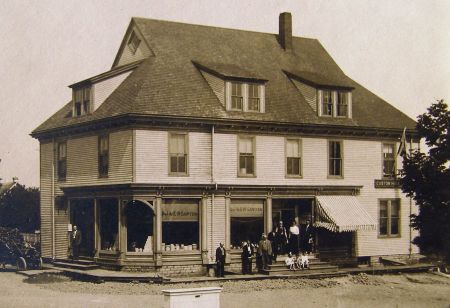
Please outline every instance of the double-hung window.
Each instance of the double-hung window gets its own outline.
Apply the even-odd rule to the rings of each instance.
[[[238,82],[232,82],[231,85],[232,90],[231,93],[231,109],[236,110],[243,110],[243,92],[242,90],[243,84]]]
[[[287,176],[301,176],[301,140],[299,139],[286,139],[286,172]]]
[[[188,161],[187,140],[188,135],[184,133],[169,133],[169,173],[175,175],[187,175],[188,166],[187,168]]]
[[[255,156],[254,151],[255,153],[254,138],[252,137],[239,137],[239,146],[238,144],[239,150],[239,176],[255,176]]]
[[[383,177],[388,178],[393,178],[395,175],[395,156],[394,151],[395,147],[394,144],[386,143],[382,145],[383,147]]]
[[[109,136],[107,135],[101,135],[103,136],[99,136],[98,143],[98,172],[100,177],[106,177],[108,176],[109,168]]]
[[[342,177],[343,175],[343,152],[342,141],[329,141],[328,149],[329,153],[329,176],[336,177]]]
[[[84,115],[90,113],[91,109],[91,90],[90,85],[86,87],[79,88],[73,90],[74,94],[73,93],[74,105],[74,116],[79,116]]]
[[[323,90],[322,107],[322,115],[327,116],[333,116],[333,92],[329,90]]]
[[[260,96],[259,85],[255,84],[248,84],[248,110],[251,111],[260,111]]]
[[[67,169],[67,143],[65,142],[61,142],[57,144],[57,170],[58,180],[64,180],[66,179]]]
[[[337,116],[340,117],[346,117],[348,114],[348,93],[346,92],[337,92],[337,102],[336,106]]]
[[[400,199],[388,199],[386,200],[380,200],[379,213],[379,235],[383,237],[396,237],[400,236],[400,229],[399,231],[400,223]]]

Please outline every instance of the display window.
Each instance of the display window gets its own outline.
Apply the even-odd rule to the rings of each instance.
[[[230,235],[231,239],[230,243],[232,249],[236,249],[240,248],[243,242],[248,240],[252,243],[258,243],[264,230],[264,223],[263,200],[232,200],[230,206]]]
[[[117,199],[99,199],[98,202],[99,227],[100,231],[100,249],[108,251],[115,251],[119,250],[118,234],[118,223],[119,219],[118,214],[118,203]]]
[[[162,206],[162,249],[165,251],[178,251],[199,250],[199,233],[200,229],[199,220],[199,199],[164,199]]]
[[[127,252],[149,253],[153,253],[153,237],[154,215],[153,211],[149,205],[140,201],[134,200],[125,204],[124,213],[126,219],[127,233]]]

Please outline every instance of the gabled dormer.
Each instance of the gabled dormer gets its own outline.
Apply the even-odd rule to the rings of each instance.
[[[319,117],[342,118],[352,118],[352,93],[353,87],[346,83],[336,79],[309,72],[302,71],[300,72],[290,72],[284,71],[289,78],[305,99],[306,101],[317,114]]]
[[[265,113],[265,86],[268,80],[251,71],[242,68],[236,65],[213,63],[201,63],[194,61],[193,62],[207,82],[221,103],[227,111],[236,111],[261,113]]]
[[[135,22],[135,19],[133,18],[126,32],[119,49],[116,55],[112,68],[121,66],[141,60],[154,55],[144,36]]]
[[[68,87],[72,88],[72,117],[78,117],[87,115],[95,111],[111,94],[131,73],[143,61],[138,61],[133,63],[132,63],[115,68],[109,71],[95,76],[71,85]]]

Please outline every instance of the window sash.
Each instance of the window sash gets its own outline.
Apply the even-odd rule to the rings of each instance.
[[[379,235],[382,236],[391,237],[389,236],[395,237],[400,235],[400,204],[398,199],[393,199],[391,200],[380,200],[379,211]]]
[[[345,92],[338,92],[337,112],[337,116],[343,116],[341,117],[347,116],[348,108],[348,94]]]
[[[241,152],[239,160],[241,162],[239,163],[240,173],[243,175],[253,175],[254,173],[254,157],[252,154],[242,153]]]
[[[232,109],[241,110],[243,109],[243,93],[242,88],[243,84],[234,82],[230,84],[232,89],[231,94],[231,107]]]
[[[334,176],[341,176],[342,174],[342,146],[341,142],[337,141],[330,141],[329,144],[329,175]]]
[[[173,173],[186,173],[187,167],[186,169],[187,158],[187,154],[171,154],[170,157],[170,172]]]
[[[187,134],[170,134],[169,145],[169,172],[176,174],[187,174],[187,163],[188,159],[187,146]]]
[[[99,136],[98,147],[98,172],[100,176],[107,176],[109,171],[109,136],[107,135],[105,136]]]
[[[301,175],[301,158],[299,157],[287,157],[287,174],[290,175]]]
[[[395,161],[394,148],[394,144],[383,144],[383,177],[394,177],[395,175]]]
[[[327,90],[323,90],[322,101],[323,99],[323,108],[322,113],[323,115],[332,116],[333,114],[333,95],[332,91]]]

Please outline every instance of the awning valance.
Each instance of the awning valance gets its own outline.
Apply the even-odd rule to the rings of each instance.
[[[376,230],[376,222],[368,212],[363,207],[355,196],[316,196],[317,206],[317,216],[315,226],[322,227],[334,232],[347,232],[361,230]]]

